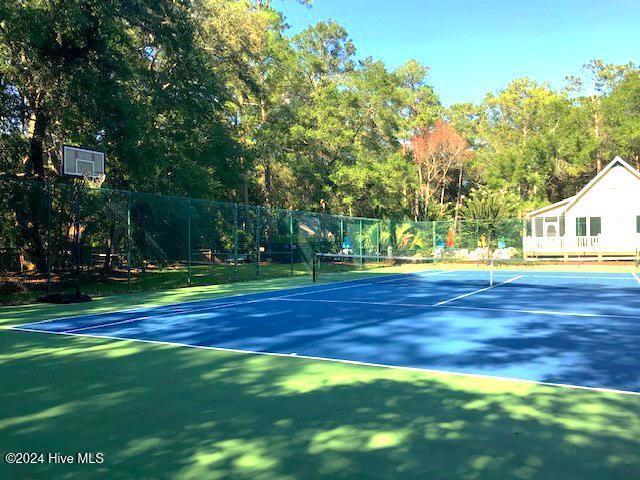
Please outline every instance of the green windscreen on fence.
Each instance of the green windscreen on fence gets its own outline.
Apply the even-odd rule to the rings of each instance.
[[[523,257],[523,223],[518,219],[483,221],[415,221],[364,218],[272,208],[100,188],[90,188],[80,183],[67,182],[45,183],[24,180],[0,182],[0,303],[19,303],[31,301],[48,292],[72,292],[79,284],[83,292],[92,295],[106,295],[119,292],[160,290],[191,285],[206,285],[311,274],[315,255],[321,253],[354,255],[368,258],[397,256],[430,258],[448,256],[483,258],[500,249],[511,257]]]

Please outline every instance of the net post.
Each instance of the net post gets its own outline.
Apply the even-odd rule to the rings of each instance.
[[[188,269],[187,273],[188,273],[187,283],[191,285],[191,273],[192,275],[191,268],[192,264],[191,251],[191,224],[192,220],[191,216],[192,214],[191,201],[190,197],[187,201],[188,217],[188,233],[187,238],[188,260]]]
[[[238,282],[238,204],[233,202],[233,282]]]
[[[127,292],[130,292],[131,286],[131,223],[131,198],[132,194],[130,190],[127,195]]]
[[[290,276],[293,276],[293,269],[294,257],[293,250],[294,242],[293,237],[294,225],[293,216],[293,212],[290,208],[289,213],[289,229],[290,251]]]

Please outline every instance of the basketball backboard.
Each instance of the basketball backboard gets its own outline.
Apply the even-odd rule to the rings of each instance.
[[[104,152],[97,151],[68,145],[63,145],[63,155],[62,174],[66,176],[81,177],[92,179],[96,179],[103,178],[105,174],[105,156]]]

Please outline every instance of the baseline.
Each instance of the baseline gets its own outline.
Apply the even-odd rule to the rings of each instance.
[[[452,371],[376,363],[326,357],[303,355],[294,352],[290,353],[283,353],[237,349],[166,341],[141,339],[93,334],[71,333],[35,330],[16,327],[11,327],[12,330],[31,333],[48,334],[108,340],[143,343],[160,345],[236,353],[247,355],[257,355],[336,363],[350,365],[430,373],[445,376],[457,376],[461,377],[503,381],[568,389],[582,390],[596,392],[640,396],[640,392],[602,387],[597,387],[523,379]]]

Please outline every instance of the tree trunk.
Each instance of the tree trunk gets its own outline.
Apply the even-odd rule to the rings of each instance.
[[[111,264],[115,231],[115,222],[112,221],[109,228],[109,236],[107,241],[107,245],[105,251],[105,257],[102,270],[104,274],[111,271]]]
[[[272,174],[270,160],[270,154],[269,149],[265,146],[263,156],[264,182],[265,205],[271,208],[272,178]],[[267,121],[267,115],[266,106],[264,98],[260,98],[261,121],[264,126]]]
[[[15,206],[14,218],[17,227],[20,232],[20,254],[28,261],[35,264],[37,270],[43,272],[47,269],[46,244],[47,212],[48,193],[46,189],[36,185],[21,188],[18,187],[12,191],[13,202]],[[37,93],[31,103],[33,110],[28,123],[29,153],[25,163],[27,174],[40,178],[44,178],[44,142],[49,120],[48,116],[42,105],[43,93]]]
[[[248,177],[246,172],[243,172],[242,177],[243,185],[242,183],[243,204],[246,206],[250,205],[249,204],[249,196],[248,181]]]
[[[428,220],[428,210],[430,202],[431,196],[431,173],[429,172],[427,176],[426,183],[426,187],[423,191],[423,198],[424,206],[423,204],[424,212],[424,216],[423,220],[426,221]]]
[[[272,180],[271,176],[272,176],[271,170],[270,159],[267,157],[265,157],[264,164],[264,175],[265,197],[265,205],[269,208],[271,208],[271,200]]]
[[[40,272],[46,271],[47,265],[45,238],[47,238],[46,229],[50,228],[47,222],[47,193],[38,185],[24,187],[17,184],[11,195],[12,203],[16,206],[14,212],[14,220],[20,234],[20,255],[27,261],[35,265],[36,269]]]
[[[601,135],[600,126],[601,120],[599,110],[599,104],[598,99],[594,97],[593,101],[594,107],[594,136],[598,144],[598,148],[596,152],[596,172],[601,172],[603,164],[600,149]]]
[[[454,222],[456,225],[459,217],[459,211],[461,204],[461,192],[463,173],[463,167],[461,166],[459,171],[457,187],[457,193],[455,209]]]
[[[105,250],[105,257],[102,269],[104,274],[110,272],[113,268],[113,255],[115,247],[119,245],[122,238],[125,233],[124,227],[122,228],[117,228],[117,222],[115,221],[111,223],[109,230],[109,237],[107,242],[107,246]],[[124,252],[120,252],[121,254]]]
[[[29,147],[28,170],[30,169],[32,174],[42,178],[44,175],[44,141],[49,121],[48,115],[41,104],[42,94],[38,94],[36,98],[34,111],[29,122]]]

